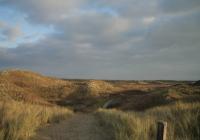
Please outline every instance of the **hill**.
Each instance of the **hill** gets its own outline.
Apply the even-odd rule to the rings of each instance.
[[[61,80],[54,78],[46,77],[36,73],[28,71],[14,70],[6,70],[8,71],[4,71],[0,72],[0,96],[1,96],[5,99],[9,99],[22,101],[21,100],[28,102],[45,104],[49,104],[49,100],[53,98],[54,98],[66,95],[71,92],[72,88],[71,82]]]
[[[200,87],[191,85],[186,83],[175,81],[169,82],[171,81],[116,81],[94,80],[65,80],[44,76],[35,72],[18,70],[8,70],[0,72],[0,100],[9,100],[22,101],[30,103],[48,105],[57,105],[66,106],[78,111],[93,111],[98,108],[102,107],[106,104],[107,107],[112,107],[124,110],[142,110],[150,108],[155,106],[167,104],[179,100],[199,100]]]
[[[66,139],[70,138],[75,139],[86,139],[90,138],[109,139],[131,139],[136,138],[141,139],[155,139],[155,122],[160,119],[168,121],[170,130],[168,137],[171,139],[182,139],[185,137],[192,139],[199,137],[199,113],[200,91],[200,86],[195,86],[186,81],[118,81],[106,80],[66,80],[44,76],[40,74],[28,71],[14,70],[0,71],[0,140],[25,139],[35,135],[37,129],[36,139],[46,138],[51,136],[55,139]],[[51,124],[44,127],[44,129],[38,129],[39,128],[51,122],[58,122],[69,117],[72,117],[59,124]],[[78,111],[78,113],[74,113],[70,110]],[[71,128],[73,125],[73,131]]]
[[[47,104],[48,105],[58,102],[60,100],[64,100],[68,97],[79,98],[83,98],[87,97],[98,96],[101,94],[106,93],[111,93],[114,88],[112,85],[104,81],[95,80],[81,81],[75,81],[77,80],[72,81],[57,79],[58,78],[47,77],[34,72],[29,71],[15,70],[6,70],[0,72],[0,100],[8,100],[6,99],[12,100],[23,101],[31,103]]]

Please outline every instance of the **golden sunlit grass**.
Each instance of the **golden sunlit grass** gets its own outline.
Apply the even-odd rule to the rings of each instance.
[[[72,96],[76,97],[77,98],[82,98],[93,97],[97,97],[102,95],[111,93],[115,91],[116,90],[114,86],[111,84],[105,81],[95,80],[90,80],[85,82],[79,83],[79,84],[76,88],[76,90]]]
[[[135,112],[131,112],[127,113],[121,111],[115,110],[103,110],[101,109],[96,112],[96,116],[102,129],[108,131],[104,134],[108,133],[111,135],[113,140],[156,140],[156,121],[160,120],[164,120],[168,122],[168,131],[167,140],[197,140],[200,136],[200,103],[175,103],[177,104],[170,105],[163,107],[157,107],[142,113]]]
[[[43,76],[39,74],[33,72],[17,70],[8,70],[6,71],[0,71],[0,96],[7,96],[3,98],[7,98],[9,97],[15,100],[20,101],[24,101],[30,103],[30,102],[35,103],[44,104],[48,104],[47,100],[55,100],[58,98],[62,98],[66,97],[69,93],[73,92],[73,85],[71,82],[49,77]]]
[[[174,86],[173,83],[169,84],[155,82],[153,81],[149,82],[111,81],[92,80],[80,81],[72,80],[67,81],[43,76],[33,72],[14,70],[10,70],[6,71],[0,72],[0,140],[24,140],[34,135],[36,129],[41,126],[47,123],[60,121],[73,113],[67,109],[55,107],[55,104],[68,106],[78,111],[93,111],[102,106],[108,101],[120,99],[120,106],[117,107],[123,110],[139,110],[145,112],[125,112],[117,110],[99,110],[94,114],[98,120],[100,125],[97,129],[102,129],[106,136],[108,133],[111,140],[155,140],[156,132],[156,121],[161,120],[167,121],[169,126],[168,131],[168,140],[196,140],[200,135],[200,87],[187,84],[179,84]],[[179,101],[179,103],[173,104],[172,103]],[[153,108],[149,110],[145,109]]]
[[[73,115],[71,111],[65,108],[55,107],[47,107],[39,105],[34,105],[28,104],[26,103],[9,101],[9,103],[1,102],[0,103],[0,140],[24,140],[34,135],[37,128],[47,123],[56,122],[65,119],[71,115]]]
[[[96,96],[98,96],[100,94],[111,93],[115,90],[112,84],[109,83],[104,81],[96,80],[93,80],[89,81],[87,85],[88,91],[91,95]]]

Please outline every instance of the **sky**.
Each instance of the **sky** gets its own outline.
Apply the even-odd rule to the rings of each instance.
[[[200,0],[0,0],[0,69],[23,69],[38,72],[47,75],[65,78],[82,79],[102,79],[125,80],[200,80]]]

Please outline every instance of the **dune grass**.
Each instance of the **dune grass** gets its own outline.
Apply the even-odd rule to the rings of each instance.
[[[96,112],[95,115],[98,120],[101,129],[106,130],[105,135],[107,134],[112,135],[110,139],[117,140],[156,140],[156,122],[159,120],[163,120],[168,122],[168,127],[167,140],[199,140],[200,136],[200,103],[180,103],[180,102],[175,104],[162,107],[157,107],[142,113],[140,112],[128,112],[126,113],[121,111],[115,110],[107,110],[101,109]]]
[[[33,105],[25,103],[11,101],[6,103],[4,102],[0,102],[0,140],[25,140],[29,138],[35,134],[35,130],[41,126],[47,123],[50,123],[57,122],[66,118],[73,114],[72,113],[71,111],[67,109],[58,107],[47,107],[39,105]]]

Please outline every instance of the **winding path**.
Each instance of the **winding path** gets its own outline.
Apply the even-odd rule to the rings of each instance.
[[[53,124],[45,127],[45,128],[40,129],[37,131],[37,135],[31,140],[105,140],[107,139],[98,128],[98,123],[95,119],[95,117],[91,114],[77,114],[65,121],[61,122],[57,124]]]

